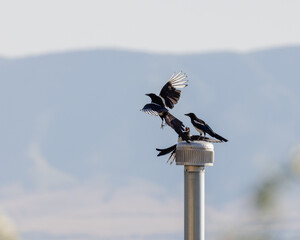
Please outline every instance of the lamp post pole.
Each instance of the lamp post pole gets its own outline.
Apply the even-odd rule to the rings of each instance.
[[[177,146],[176,155],[176,165],[184,165],[184,240],[205,240],[205,166],[213,166],[214,158],[214,151],[213,144],[207,142],[199,141],[195,141],[191,143],[179,142]]]

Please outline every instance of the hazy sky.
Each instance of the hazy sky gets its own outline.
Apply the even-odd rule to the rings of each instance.
[[[65,50],[110,47],[136,49],[145,51],[168,52],[181,52],[227,50],[249,51],[254,49],[292,44],[300,44],[300,0],[210,0],[206,1],[196,0],[111,0],[107,1],[95,0],[53,0],[49,1],[31,0],[1,0],[0,17],[0,56],[7,56],[11,57]]]

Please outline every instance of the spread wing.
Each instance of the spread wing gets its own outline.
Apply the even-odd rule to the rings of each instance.
[[[165,105],[171,109],[174,107],[174,106],[179,100],[181,92],[180,88],[183,88],[187,86],[188,79],[187,81],[186,79],[187,77],[185,73],[179,72],[178,74],[174,73],[168,81],[161,90],[160,95],[164,100],[165,101]]]
[[[168,110],[162,106],[154,103],[151,103],[147,104],[140,110],[148,114],[157,116],[158,115],[161,113],[168,112]]]

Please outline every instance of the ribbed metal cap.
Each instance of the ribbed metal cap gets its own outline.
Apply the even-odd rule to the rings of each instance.
[[[214,147],[212,143],[201,141],[193,141],[195,142],[188,143],[184,142],[180,142],[177,144],[176,155],[176,165],[182,165],[203,166],[213,166],[214,160]]]

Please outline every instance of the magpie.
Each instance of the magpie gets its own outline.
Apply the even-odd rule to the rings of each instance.
[[[162,117],[165,121],[167,125],[168,125],[175,130],[175,131],[179,136],[180,138],[188,143],[190,142],[188,134],[183,130],[185,130],[184,125],[180,120],[175,117],[169,112],[163,112]]]
[[[154,103],[148,103],[150,104],[146,104],[142,110],[147,113],[153,115],[157,115],[161,117],[162,121],[165,121],[165,123],[175,130],[176,133],[185,141],[189,143],[189,138],[186,132],[184,132],[184,125],[180,120],[175,117],[165,108],[164,107]]]
[[[157,156],[162,156],[171,153],[169,158],[167,162],[171,161],[170,162],[171,165],[176,159],[176,156],[177,144],[174,144],[174,145],[168,148],[162,149],[156,148],[157,152],[158,150],[159,152]],[[190,128],[188,127],[186,127],[184,133],[189,139],[191,141],[203,141],[215,143],[220,143],[223,141],[212,139],[207,137],[196,135],[190,135]],[[179,136],[178,142],[181,142],[182,140],[181,136],[180,138]]]
[[[215,138],[223,142],[227,142],[228,140],[217,134],[212,130],[208,124],[207,124],[202,120],[198,118],[197,117],[194,113],[187,113],[189,114],[185,114],[185,115],[190,117],[191,121],[192,124],[195,128],[200,134],[201,137],[203,133],[205,138],[206,133]]]
[[[164,125],[163,123],[164,119],[161,115],[162,114],[156,114],[152,112],[159,106],[164,108],[165,109],[170,108],[168,109],[172,109],[174,106],[179,100],[181,94],[181,90],[178,89],[183,88],[187,86],[187,82],[188,82],[186,74],[181,72],[177,73],[174,73],[163,87],[160,92],[158,96],[153,93],[145,94],[151,98],[151,103],[152,105],[147,104],[143,107],[142,111],[143,111],[149,114],[158,115],[161,117],[162,121],[161,127],[165,126]],[[158,105],[158,106],[154,106],[154,105]]]
[[[185,141],[189,143],[189,138],[187,134],[187,133],[184,132],[184,125],[180,120],[175,117],[165,108],[161,106],[154,103],[148,103],[150,104],[146,104],[142,110],[147,113],[150,114],[154,115],[158,115],[161,117],[162,121],[165,121],[167,125],[168,125],[175,130],[176,133]]]

